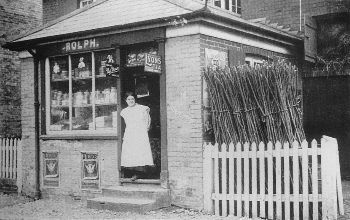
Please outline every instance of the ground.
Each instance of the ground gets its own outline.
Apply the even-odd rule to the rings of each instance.
[[[50,199],[45,199],[34,201],[31,199],[21,196],[0,194],[0,219],[164,219],[168,220],[173,219],[201,219],[205,220],[224,219],[236,220],[240,219],[242,220],[247,218],[234,218],[230,217],[226,218],[221,218],[199,212],[193,210],[176,207],[172,207],[149,212],[145,214],[125,213],[90,209],[86,208],[86,201],[80,200],[76,200],[70,197]],[[346,181],[342,183],[343,188],[344,202],[345,215],[338,218],[338,220],[345,220],[350,219],[350,181]]]

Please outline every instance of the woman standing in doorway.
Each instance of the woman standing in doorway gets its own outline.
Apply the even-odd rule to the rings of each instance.
[[[133,93],[127,92],[125,96],[125,100],[128,106],[122,110],[120,114],[124,119],[126,126],[123,140],[121,158],[121,166],[130,169],[134,170],[136,173],[132,178],[133,181],[137,179],[138,177],[137,173],[144,171],[146,166],[154,166],[152,155],[149,139],[148,132],[150,125],[151,120],[149,112],[150,111],[149,107],[142,105],[136,103],[135,97]]]

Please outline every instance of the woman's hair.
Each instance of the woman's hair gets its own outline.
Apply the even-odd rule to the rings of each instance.
[[[134,93],[130,91],[126,92],[125,91],[124,100],[126,100],[129,96],[133,96],[135,99],[136,101],[136,97]]]

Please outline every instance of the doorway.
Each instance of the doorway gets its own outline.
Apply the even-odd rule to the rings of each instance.
[[[152,180],[159,180],[161,168],[161,137],[160,114],[160,87],[159,74],[147,72],[144,71],[144,66],[131,66],[123,65],[126,66],[121,73],[121,98],[122,96],[121,107],[123,108],[128,107],[124,99],[124,94],[127,92],[133,92],[136,97],[136,103],[147,106],[150,108],[151,125],[148,133],[151,147],[154,166],[147,166],[141,171],[122,167],[121,172],[122,182],[128,182],[133,175],[137,172],[138,178],[137,182],[152,182]],[[122,118],[122,137],[125,129],[125,123]],[[128,50],[124,51],[128,53]]]

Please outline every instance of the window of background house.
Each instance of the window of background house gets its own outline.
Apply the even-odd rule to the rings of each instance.
[[[64,56],[60,56],[48,58],[46,62],[46,110],[47,132],[48,134],[56,132],[81,133],[103,133],[110,131],[116,135],[117,123],[117,77],[106,76],[106,66],[107,59],[115,60],[113,49],[104,51],[82,53]]]
[[[94,2],[97,0],[80,0],[79,3],[79,8],[81,8],[93,3]]]
[[[245,58],[245,63],[250,66],[253,67],[257,65],[261,65],[263,62],[268,60],[268,58],[266,57],[264,57],[256,55],[251,55],[247,54]]]
[[[232,0],[232,12],[234,12],[240,14],[242,13],[241,8],[242,10],[241,5],[241,0]]]

